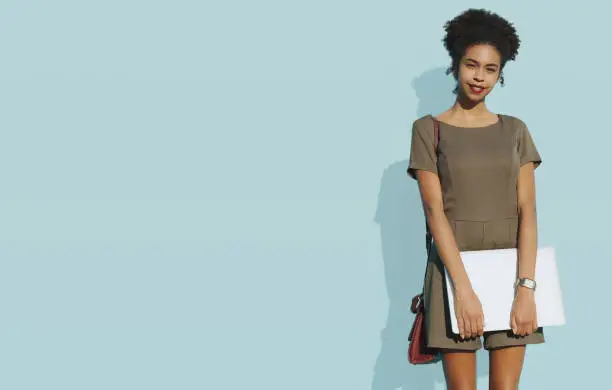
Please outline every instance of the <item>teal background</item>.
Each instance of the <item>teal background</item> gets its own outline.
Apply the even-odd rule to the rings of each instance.
[[[443,72],[450,62],[441,44],[443,23],[468,7],[485,6],[514,21],[523,42],[517,61],[506,66],[506,87],[495,89],[487,102],[493,111],[519,116],[526,122],[545,161],[537,172],[540,243],[557,247],[568,325],[546,330],[547,344],[528,349],[521,389],[606,388],[609,321],[609,204],[608,161],[611,137],[607,120],[611,54],[606,33],[610,9],[602,2],[547,1],[258,1],[10,1],[0,3],[0,127],[0,219],[0,389],[32,389],[293,389],[444,389],[441,366],[411,367],[406,362],[407,334],[413,318],[407,306],[420,287],[424,265],[423,215],[415,182],[406,178],[412,120],[428,113],[439,113],[452,104],[452,79]],[[487,355],[479,353],[479,387],[487,388]]]

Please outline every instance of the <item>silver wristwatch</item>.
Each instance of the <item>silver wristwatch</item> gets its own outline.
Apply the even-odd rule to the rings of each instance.
[[[536,284],[535,280],[527,278],[518,278],[515,284],[516,287],[522,286],[525,287],[535,290],[536,288]]]

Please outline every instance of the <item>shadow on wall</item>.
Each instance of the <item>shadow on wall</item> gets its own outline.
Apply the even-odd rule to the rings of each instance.
[[[408,335],[415,316],[409,311],[412,297],[421,291],[425,270],[426,260],[424,215],[416,182],[407,176],[408,159],[393,163],[384,170],[381,181],[375,219],[380,228],[382,253],[389,304],[389,310],[385,328],[381,332],[381,350],[377,359],[372,380],[371,390],[390,390],[394,389],[411,390],[432,390],[436,388],[436,383],[443,383],[444,379],[441,362],[433,365],[413,366],[407,361]],[[412,85],[419,100],[416,114],[417,118],[427,114],[435,115],[447,109],[453,104],[455,96],[452,92],[455,83],[451,76],[445,75],[445,68],[437,68],[424,73],[414,80]],[[412,121],[409,121],[407,135],[406,153],[409,153],[411,126]]]

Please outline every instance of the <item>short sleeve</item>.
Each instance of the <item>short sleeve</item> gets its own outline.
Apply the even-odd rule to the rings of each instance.
[[[437,165],[437,161],[434,149],[434,136],[433,121],[429,127],[423,119],[415,121],[413,124],[410,152],[409,166],[407,172],[411,178],[416,179],[416,170],[426,170],[438,174]]]
[[[534,167],[537,168],[542,162],[541,157],[536,147],[533,139],[525,123],[519,120],[518,137],[518,149],[520,160],[520,167],[530,162],[534,162]]]

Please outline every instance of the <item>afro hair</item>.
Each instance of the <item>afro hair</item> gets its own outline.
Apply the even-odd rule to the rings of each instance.
[[[493,12],[482,9],[469,9],[445,23],[444,27],[446,34],[442,41],[452,60],[452,65],[447,69],[447,74],[452,73],[457,80],[458,74],[458,66],[461,58],[469,47],[475,44],[489,44],[495,47],[500,54],[502,71],[507,62],[515,59],[517,55],[520,44],[520,40],[513,25],[505,19]],[[503,75],[500,74],[500,82],[503,86]]]

